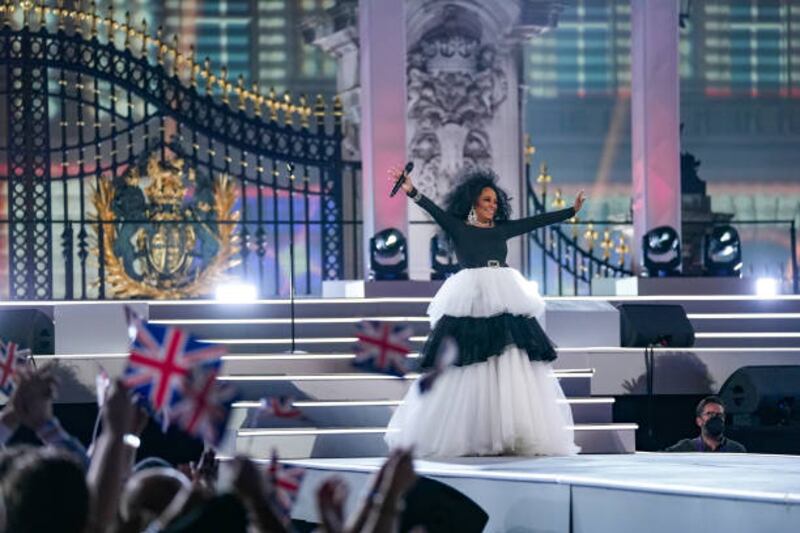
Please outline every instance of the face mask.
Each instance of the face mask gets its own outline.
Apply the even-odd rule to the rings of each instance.
[[[724,431],[725,425],[724,419],[720,416],[714,416],[708,420],[705,424],[703,428],[705,433],[709,436],[713,438],[717,438],[721,437]]]

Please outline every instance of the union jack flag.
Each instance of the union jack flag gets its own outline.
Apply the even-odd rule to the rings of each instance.
[[[354,348],[356,355],[354,366],[400,376],[404,375],[408,370],[407,355],[410,351],[409,339],[412,333],[411,327],[407,325],[373,321],[362,321],[357,326],[358,331],[357,336],[358,342]]]
[[[287,522],[291,519],[291,511],[297,498],[305,473],[305,469],[296,466],[286,465],[279,462],[276,450],[273,449],[268,475],[273,487],[274,495],[274,500],[278,511],[282,513],[284,521]]]
[[[170,411],[170,421],[174,423],[189,434],[200,437],[209,445],[218,446],[224,436],[231,409],[232,403],[237,399],[238,393],[234,387],[217,383],[218,370],[213,368],[196,368],[181,383],[181,398]]]
[[[175,327],[163,327],[149,324],[137,319],[134,323],[136,330],[136,337],[132,346],[124,376],[124,382],[133,393],[147,399],[149,404],[156,413],[163,412],[181,398],[180,388],[182,381],[189,376],[191,369],[201,366],[219,371],[222,356],[226,351],[223,347],[200,342],[183,330]]]
[[[302,414],[301,410],[294,406],[294,399],[291,397],[281,396],[279,397],[272,397],[262,398],[260,402],[262,413],[280,418],[299,418]]]
[[[4,343],[0,340],[0,390],[9,397],[16,386],[12,378],[18,369],[26,365],[30,354],[30,350],[20,350],[17,344],[13,342]]]

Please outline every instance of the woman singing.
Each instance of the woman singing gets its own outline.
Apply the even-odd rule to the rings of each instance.
[[[507,239],[574,217],[584,203],[583,190],[578,194],[573,207],[517,220],[509,220],[510,208],[507,194],[498,187],[493,173],[479,171],[472,174],[449,195],[445,212],[414,188],[410,177],[402,185],[408,196],[429,213],[451,238],[462,270],[445,281],[427,309],[432,330],[421,354],[421,369],[431,369],[435,365],[440,346],[445,339],[452,338],[459,350],[455,365],[442,373],[430,391],[423,395],[417,386],[412,387],[390,421],[385,438],[390,447],[412,446],[419,457],[446,457],[488,455],[570,455],[580,450],[574,443],[571,412],[558,382],[552,373],[551,362],[557,358],[554,346],[536,320],[544,313],[544,301],[518,271],[506,265]]]

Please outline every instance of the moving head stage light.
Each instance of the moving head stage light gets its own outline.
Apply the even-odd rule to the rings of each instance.
[[[674,228],[667,226],[660,226],[649,231],[644,235],[642,245],[643,263],[650,277],[660,277],[675,276],[680,274],[681,259],[681,247],[679,235]]]
[[[737,230],[730,225],[716,226],[711,232],[704,237],[703,255],[704,271],[707,276],[722,276],[741,277],[742,259],[741,242]]]
[[[370,263],[373,279],[378,280],[408,280],[408,248],[406,239],[397,228],[388,228],[379,232],[370,239]]]

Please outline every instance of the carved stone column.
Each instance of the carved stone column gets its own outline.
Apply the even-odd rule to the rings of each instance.
[[[415,165],[416,181],[423,192],[441,205],[448,192],[456,186],[460,176],[469,169],[492,169],[499,175],[501,185],[513,198],[514,216],[521,215],[524,201],[521,147],[523,130],[518,91],[521,68],[520,46],[526,39],[555,25],[561,3],[537,1],[409,0],[407,13],[408,41],[408,152]],[[410,224],[411,277],[427,278],[430,270],[430,240],[437,228],[428,224]],[[509,264],[520,266],[522,243],[521,238],[509,246]],[[417,208],[409,211],[410,221],[426,221],[430,218]]]
[[[521,147],[523,127],[518,92],[521,69],[521,46],[525,40],[556,26],[563,2],[544,0],[406,0],[407,96],[406,134],[408,158],[415,163],[414,178],[419,187],[435,201],[441,203],[462,172],[470,168],[490,168],[499,175],[501,185],[513,197],[514,217],[523,214],[524,196]],[[344,99],[349,132],[359,127],[364,88],[356,86],[358,75],[357,42],[358,30],[345,24],[335,25],[335,10],[353,9],[354,0],[341,0],[325,19],[307,26],[313,30],[313,42],[336,57],[339,64],[338,89]],[[433,224],[413,224],[409,225],[410,273],[412,278],[428,279],[430,271],[429,242],[436,229]],[[519,267],[523,240],[518,239],[509,248],[509,263]],[[410,222],[429,221],[426,214],[414,206],[408,212]]]

